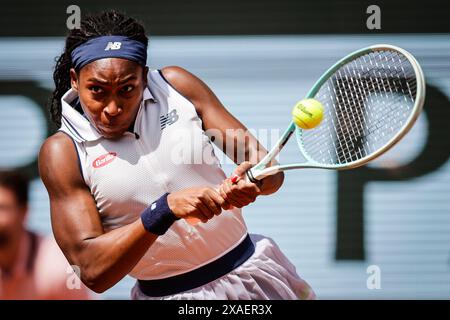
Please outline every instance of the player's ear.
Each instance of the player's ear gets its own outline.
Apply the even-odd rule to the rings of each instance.
[[[74,68],[71,68],[70,71],[71,86],[74,90],[78,91],[78,75]]]

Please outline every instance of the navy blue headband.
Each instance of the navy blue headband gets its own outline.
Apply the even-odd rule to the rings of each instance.
[[[138,41],[133,40],[125,36],[100,36],[89,40],[74,49],[71,54],[72,62],[73,66],[76,70],[80,70],[84,66],[93,61],[105,58],[121,58],[137,62],[145,67],[147,58],[147,50],[146,45]]]

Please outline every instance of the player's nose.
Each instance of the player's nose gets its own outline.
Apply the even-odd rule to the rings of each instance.
[[[104,113],[109,116],[114,117],[120,115],[123,111],[122,107],[119,106],[116,102],[112,101],[104,108]]]

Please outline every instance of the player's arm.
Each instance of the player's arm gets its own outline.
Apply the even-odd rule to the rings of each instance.
[[[105,233],[103,229],[94,199],[83,180],[78,163],[78,155],[71,139],[63,133],[58,133],[46,140],[40,151],[39,158],[39,165],[40,175],[49,193],[52,225],[55,239],[71,265],[75,265],[80,268],[82,281],[91,289],[97,292],[102,292],[115,284],[129,273],[157,238],[156,234],[149,232],[140,219],[130,224]],[[179,218],[196,217],[204,222],[221,212],[221,207],[226,205],[224,200],[212,187],[193,187],[170,193],[166,200],[172,214]],[[154,223],[152,218],[149,223]]]
[[[251,162],[247,165],[243,163],[243,167],[249,168],[253,165],[257,164],[268,152],[261,143],[248,131],[246,127],[227,110],[212,91],[205,83],[195,76],[182,68],[172,66],[161,69],[164,76],[174,88],[193,103],[200,118],[202,119],[204,130],[213,129],[219,130],[220,134],[215,136],[214,143],[238,165],[245,161]],[[268,177],[262,180],[262,184],[259,188],[262,194],[271,194],[278,190],[282,184],[284,179],[284,175],[281,171],[280,173]],[[227,143],[233,143],[233,148],[227,147]]]
[[[121,227],[110,232],[104,233],[95,202],[89,190],[83,181],[78,164],[78,160],[75,148],[69,137],[62,133],[58,133],[46,140],[40,151],[39,158],[39,168],[41,177],[48,191],[50,201],[52,226],[55,237],[70,264],[78,266],[81,272],[80,276],[82,281],[91,289],[97,292],[102,292],[111,287],[128,274],[158,236],[146,231],[140,219],[131,224]]]
[[[131,224],[119,228],[107,233],[104,232],[95,202],[89,190],[83,181],[78,164],[78,157],[73,143],[68,136],[62,133],[58,133],[46,140],[39,153],[39,171],[49,195],[53,233],[58,244],[71,265],[79,266],[81,280],[91,289],[97,292],[102,292],[111,287],[128,274],[158,236],[146,231],[140,219]]]

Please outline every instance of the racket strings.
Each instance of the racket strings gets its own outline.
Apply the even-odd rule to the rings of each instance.
[[[356,119],[354,115],[350,120],[345,122],[341,123],[341,129],[340,133],[335,131],[335,135],[348,136],[352,139],[353,143],[349,145],[349,144],[345,139],[343,143],[341,138],[338,141],[340,146],[333,145],[338,162],[339,163],[345,163],[351,161],[355,161],[371,153],[376,151],[376,149],[372,149],[367,140],[366,142],[365,149],[360,147],[352,153],[345,153],[346,150],[354,149],[357,144],[359,145],[365,141],[361,139],[362,136],[361,129],[366,121],[365,118],[367,117],[362,113],[356,117]],[[374,133],[375,131],[383,128],[380,124],[384,122],[387,116],[381,117],[375,125],[365,130],[367,131],[366,135]],[[354,125],[350,128],[346,125],[349,121],[353,121]],[[351,158],[346,157],[347,155],[351,155]],[[335,123],[334,125],[335,129],[337,126]],[[309,151],[312,153],[316,150]],[[336,151],[341,149],[341,152]],[[320,146],[315,149],[321,148]],[[400,124],[404,124],[401,121]],[[382,130],[382,136],[384,133]],[[340,159],[344,158],[344,160]]]
[[[356,139],[361,136],[361,131],[360,129],[366,121],[365,119],[367,115],[362,114],[356,117],[353,114],[352,120],[355,125],[350,128],[346,125],[347,121],[342,124],[346,127],[340,132],[341,135],[348,134],[351,138]],[[384,122],[385,118],[389,117],[388,113],[385,113],[385,116],[381,117],[378,122],[372,127],[366,129],[368,133],[372,133],[376,130],[378,130],[381,128],[380,123]],[[366,147],[368,152],[363,153],[364,149],[359,149],[359,156],[363,157],[377,150],[370,150],[370,145],[367,144]],[[310,149],[310,152],[313,153],[319,149],[320,151],[321,146],[319,145],[315,148]],[[342,157],[343,152],[334,154],[339,158],[338,159]],[[341,142],[339,147],[342,151],[344,148]],[[336,128],[336,124],[334,124],[333,118],[331,118],[333,122],[333,127]],[[357,133],[351,130],[356,127]],[[333,149],[337,150],[338,149],[335,144]],[[402,98],[398,97],[396,102]],[[350,148],[347,143],[345,147]],[[337,118],[338,116],[337,114],[333,115]],[[359,104],[362,100],[360,98]],[[323,133],[322,136],[323,137],[325,133]],[[336,131],[336,135],[338,134]]]
[[[325,106],[325,115],[321,125],[313,130],[302,132],[302,144],[306,155],[319,163],[329,165],[344,164],[358,160],[372,154],[385,145],[401,130],[412,112],[415,101],[417,87],[414,70],[408,59],[399,52],[386,50],[373,52],[362,56],[342,66],[322,86],[315,96]]]
[[[347,125],[349,121],[344,122],[343,124],[348,131],[343,130],[341,133],[341,136],[348,135],[354,141],[363,136],[362,132],[361,132],[364,126],[367,122],[366,118],[369,117],[375,118],[377,115],[370,114],[368,110],[364,109],[363,111],[367,111],[367,113],[362,112],[355,117],[353,114],[352,122],[353,126],[349,129]],[[389,112],[394,112],[390,105],[386,105],[382,99],[379,103],[383,104],[383,106],[387,106],[382,111],[383,116],[377,118],[377,122],[376,122],[370,127],[366,127],[366,135],[375,133],[376,131],[381,131],[381,135],[385,136],[385,130],[379,130],[383,129],[383,125],[387,125],[390,123],[386,120],[391,117],[390,113],[385,111],[387,108]],[[377,150],[373,149],[372,151],[368,142],[366,146],[368,152],[363,153],[363,149],[358,149],[360,157],[365,156]],[[403,125],[403,122],[397,122],[397,118],[393,118],[393,124]],[[397,104],[403,97],[397,97],[393,104]],[[338,154],[339,157],[345,156],[343,152]],[[351,160],[357,160],[359,157],[352,157]],[[402,115],[405,119],[408,115],[404,113],[405,114]],[[396,130],[392,125],[389,129]],[[347,143],[346,145],[348,149],[349,148]],[[362,100],[360,99],[356,104]],[[374,103],[373,100],[369,102]],[[401,116],[398,113],[397,116]],[[354,153],[353,156],[357,156]]]

